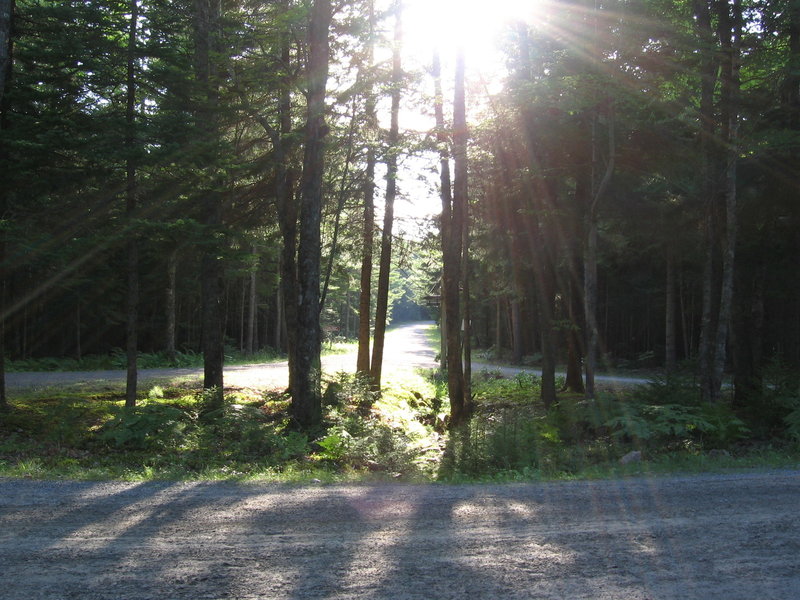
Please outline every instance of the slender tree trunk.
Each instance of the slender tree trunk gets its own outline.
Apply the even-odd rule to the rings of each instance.
[[[713,318],[714,308],[714,252],[716,239],[714,217],[715,194],[714,177],[715,166],[713,142],[715,126],[714,97],[717,75],[716,49],[709,8],[707,0],[694,0],[695,27],[702,44],[700,51],[701,60],[700,73],[700,130],[699,141],[701,161],[699,170],[700,182],[700,192],[703,198],[705,211],[704,220],[704,246],[702,290],[701,327],[698,354],[699,361],[701,396],[705,401],[712,401],[714,397],[713,364],[713,342],[716,323]]]
[[[8,129],[8,118],[7,97],[4,92],[9,88],[11,82],[13,59],[13,23],[15,4],[14,0],[0,0],[0,134]],[[0,411],[10,410],[6,394],[5,359],[6,323],[7,297],[9,270],[7,264],[7,244],[6,233],[4,229],[0,233]],[[8,186],[0,184],[0,219],[4,220],[8,219]],[[7,158],[5,149],[0,141],[0,160],[5,163]]]
[[[275,302],[275,325],[273,341],[273,347],[277,350],[281,350],[283,343],[283,330],[285,326],[285,322],[283,310],[284,304],[282,290],[283,286],[280,277],[280,265],[279,268],[279,279],[276,291]]]
[[[131,228],[137,207],[137,168],[133,155],[136,143],[135,137],[136,119],[136,81],[135,76],[138,9],[138,0],[131,0],[127,55],[126,126],[125,143],[128,155],[126,159],[126,214]],[[126,349],[127,369],[125,406],[135,407],[138,381],[138,370],[137,366],[138,350],[139,258],[137,234],[132,228],[128,234],[128,243],[126,329]]]
[[[718,20],[720,37],[725,57],[722,81],[721,101],[723,105],[723,137],[725,144],[725,228],[718,324],[714,344],[713,382],[712,399],[716,400],[720,397],[722,380],[726,359],[726,349],[732,314],[735,255],[737,228],[737,180],[739,113],[739,93],[740,81],[739,68],[742,27],[742,9],[741,0],[733,0],[730,6],[725,3],[719,3],[720,16]]]
[[[176,291],[177,266],[178,258],[178,249],[174,248],[169,253],[167,257],[167,281],[165,305],[166,319],[166,336],[165,343],[167,356],[169,361],[174,364],[176,360]]]
[[[451,259],[455,262],[454,269],[459,269],[460,273],[454,272],[456,279],[454,287],[457,295],[460,281],[464,294],[461,304],[463,311],[463,318],[451,323],[453,345],[448,351],[456,356],[447,360],[451,364],[456,361],[461,364],[468,354],[469,342],[467,338],[470,328],[467,321],[469,314],[467,303],[468,284],[465,280],[467,255],[467,248],[464,243],[468,235],[468,166],[467,147],[468,133],[466,117],[465,72],[465,55],[464,48],[460,47],[457,52],[455,74],[453,120],[453,146],[454,168],[452,221],[449,233],[451,237]],[[469,418],[470,404],[470,382],[466,379],[471,372],[471,366],[464,364],[462,369],[456,371],[453,375],[461,378],[461,395],[450,396],[451,406],[451,417],[450,426],[454,428],[466,423]],[[463,326],[463,332],[458,331]],[[458,341],[461,333],[463,337]]]
[[[247,328],[246,351],[249,356],[253,355],[255,348],[256,322],[257,308],[257,263],[254,264],[250,273],[248,313],[247,322]],[[255,259],[257,256],[257,247],[253,244],[251,253]]]
[[[495,332],[494,339],[495,357],[499,359],[501,354],[502,344],[503,339],[502,335],[503,321],[503,305],[502,298],[498,295],[495,300]]]
[[[736,172],[738,159],[739,87],[739,67],[742,26],[742,9],[740,0],[716,4],[718,29],[716,39],[712,29],[711,11],[703,0],[696,0],[695,5],[698,31],[706,46],[701,91],[701,151],[704,157],[703,174],[703,191],[707,194],[706,207],[706,248],[704,272],[700,354],[701,396],[706,402],[719,401],[732,311],[735,250],[737,225],[736,214],[737,197]],[[720,116],[719,139],[722,147],[721,152],[712,147],[715,119],[713,96],[717,69],[720,73]],[[715,224],[717,197],[713,184],[718,166],[722,175],[723,185],[721,196],[724,200],[724,223]],[[722,248],[721,273],[718,295],[715,299],[714,272],[714,259],[720,240]],[[721,50],[719,63],[715,58],[716,50],[715,39],[719,40]],[[712,318],[715,305],[716,319]]]
[[[593,398],[595,393],[595,375],[597,364],[598,335],[597,312],[597,216],[590,211],[586,223],[586,240],[584,264],[584,297],[586,332],[587,336],[586,343],[586,355],[584,359],[585,379],[585,393],[587,398]]]
[[[676,300],[675,265],[674,252],[671,247],[668,247],[666,253],[666,279],[665,302],[666,306],[665,323],[665,373],[670,374],[676,370],[677,358],[676,333]]]
[[[13,51],[13,40],[12,35],[15,4],[15,0],[0,0],[0,105],[2,105],[7,85],[10,83],[11,78]]]
[[[399,112],[402,81],[401,53],[402,33],[402,15],[403,5],[401,0],[396,0],[394,4],[395,23],[391,86],[391,118],[387,154],[387,183],[379,268],[374,330],[374,339],[370,372],[373,385],[380,391],[382,372],[384,345],[388,314],[389,281],[391,269],[392,235],[394,216],[394,204],[397,193],[397,178],[399,143]]]
[[[223,364],[224,358],[223,335],[223,277],[222,264],[217,255],[219,250],[218,244],[210,244],[203,249],[201,261],[202,339],[201,343],[204,357],[204,376],[203,387],[209,395],[208,409],[212,411],[223,406]],[[200,105],[196,116],[201,133],[205,139],[214,139],[220,134],[217,130],[219,96],[218,63],[221,53],[220,0],[195,0],[196,22],[195,61],[195,75],[201,91]],[[203,189],[201,201],[203,220],[209,236],[215,236],[222,226],[222,203],[218,186],[213,187],[217,189]]]
[[[462,245],[463,249],[462,262],[462,272],[461,277],[463,289],[463,310],[464,318],[462,346],[463,362],[464,394],[467,415],[471,412],[471,403],[472,397],[471,379],[472,367],[471,363],[472,335],[470,289],[470,268],[469,259],[470,237],[470,220],[468,198],[468,189],[462,190],[465,195],[464,220],[462,230]],[[468,165],[464,164],[462,173],[458,168],[455,173],[467,177]],[[466,162],[466,147],[464,151],[464,161]],[[467,183],[465,180],[465,188]]]
[[[295,361],[298,330],[298,300],[299,296],[297,276],[297,234],[298,208],[295,200],[294,177],[289,162],[291,138],[293,128],[291,112],[291,82],[287,75],[281,83],[278,105],[279,129],[273,140],[276,169],[275,180],[275,192],[277,203],[280,229],[283,241],[279,263],[280,279],[279,297],[282,301],[282,318],[279,322],[275,337],[279,337],[283,332],[288,359],[289,380],[287,390],[292,393],[297,372]],[[283,71],[288,74],[291,69],[291,40],[288,32],[284,32],[281,41],[281,59]],[[284,9],[288,11],[288,3],[284,1]]]
[[[333,264],[338,251],[338,242],[341,223],[341,217],[344,211],[345,203],[347,198],[348,186],[354,151],[354,139],[357,122],[357,104],[354,99],[352,109],[345,160],[337,199],[336,210],[334,216],[334,226],[329,256],[325,271],[325,275],[321,293],[320,308],[320,312],[323,310],[326,300],[333,268]]]
[[[446,133],[446,127],[444,119],[444,99],[442,91],[440,59],[437,51],[434,56],[433,71],[435,90],[434,106],[437,131],[437,141],[440,157],[440,192],[442,203],[441,226],[441,236],[443,264],[442,284],[441,288],[442,314],[443,361],[446,365],[448,384],[448,393],[451,404],[451,427],[457,427],[464,419],[463,401],[464,395],[460,332],[461,319],[459,295],[459,282],[462,238],[460,229],[456,229],[454,221],[453,199],[450,169],[449,137]],[[453,421],[454,411],[458,419]]]
[[[585,393],[582,375],[579,333],[576,314],[580,309],[576,309],[576,303],[579,307],[579,299],[576,299],[575,289],[576,285],[570,282],[568,289],[568,298],[567,298],[569,329],[566,333],[567,343],[568,358],[564,389],[576,393]]]
[[[295,378],[293,382],[291,413],[297,426],[305,430],[314,430],[321,422],[321,368],[320,291],[322,188],[324,169],[324,139],[328,129],[325,123],[325,99],[329,65],[329,29],[332,16],[330,0],[314,0],[309,28],[308,89],[307,117],[304,136],[305,142],[301,195],[298,259],[298,283],[297,338],[295,352]]]
[[[597,180],[600,170],[600,150],[595,117],[592,127],[592,195],[586,218],[586,240],[584,266],[584,290],[585,318],[587,334],[585,363],[586,397],[592,398],[595,394],[595,376],[599,338],[597,310],[597,245],[599,206],[611,181],[615,166],[615,151],[616,147],[614,131],[615,127],[613,105],[609,105],[607,135],[608,153],[602,177]]]
[[[362,258],[360,276],[358,337],[357,372],[361,374],[369,374],[370,370],[371,295],[372,289],[373,249],[375,230],[374,200],[376,155],[375,149],[377,130],[376,102],[375,98],[373,66],[374,58],[375,15],[374,0],[369,1],[369,35],[367,63],[369,67],[368,84],[366,93],[365,116],[367,141],[366,168],[364,186],[364,220],[362,234]]]
[[[512,337],[512,362],[517,365],[521,365],[523,361],[524,350],[523,339],[522,311],[521,302],[515,290],[515,297],[510,300],[510,310]]]

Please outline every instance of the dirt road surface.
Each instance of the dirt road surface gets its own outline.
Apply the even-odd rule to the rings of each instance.
[[[399,326],[392,329],[386,334],[384,361],[384,373],[390,374],[404,369],[427,368],[436,368],[436,350],[432,347],[426,333],[432,322],[419,322]],[[40,388],[89,382],[98,384],[125,382],[126,373],[122,370],[104,371],[61,372],[32,372],[6,373],[7,388],[12,391],[35,387]],[[288,382],[288,363],[284,361],[272,363],[226,366],[224,370],[225,387],[259,390],[272,390],[285,389]],[[202,380],[202,368],[181,368],[177,369],[140,369],[139,381],[142,386],[165,380],[177,380],[196,383]],[[356,358],[355,353],[323,356],[323,369],[329,376],[341,371],[355,372]],[[521,372],[541,373],[536,368],[500,366],[483,363],[473,362],[473,373],[491,369],[511,378]],[[608,386],[624,386],[646,383],[647,380],[628,377],[597,375],[596,380]]]
[[[0,597],[9,600],[73,599],[92,600],[144,600],[229,598],[252,599],[484,599],[688,600],[796,600],[800,595],[800,471],[774,472],[676,478],[513,485],[436,485],[290,486],[220,483],[144,483],[0,481]]]

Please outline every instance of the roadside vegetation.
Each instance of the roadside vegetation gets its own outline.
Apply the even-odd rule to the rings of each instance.
[[[76,371],[121,370],[126,369],[127,359],[124,349],[116,348],[109,353],[88,355],[80,358],[70,357],[45,357],[8,360],[6,364],[6,372],[65,372]],[[178,368],[203,368],[203,354],[190,350],[183,350],[170,355],[166,352],[138,352],[137,365],[139,369]],[[287,358],[285,354],[270,347],[266,347],[252,353],[248,353],[238,348],[225,347],[225,364],[230,365],[260,364],[283,361]],[[356,342],[339,338],[324,341],[322,348],[322,355],[341,354],[352,352]]]
[[[436,373],[404,373],[388,380],[380,398],[363,379],[342,372],[326,382],[323,426],[316,432],[299,432],[289,425],[290,398],[280,393],[257,394],[247,390],[228,390],[223,408],[209,410],[208,394],[167,382],[146,389],[136,407],[125,408],[122,388],[85,385],[25,392],[11,399],[11,409],[0,422],[0,477],[149,480],[154,479],[224,479],[292,482],[385,480],[420,481],[528,481],[788,466],[800,464],[800,399],[795,376],[775,364],[760,406],[737,409],[728,403],[702,404],[694,382],[680,377],[660,378],[625,392],[606,390],[592,400],[564,392],[547,412],[538,399],[540,379],[527,373],[508,379],[491,370],[474,375],[474,406],[469,425],[448,433],[449,406],[446,381]]]

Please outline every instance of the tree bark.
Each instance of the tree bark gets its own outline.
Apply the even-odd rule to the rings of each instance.
[[[139,273],[139,252],[137,234],[133,226],[137,205],[137,167],[134,157],[136,142],[135,136],[136,120],[136,48],[137,40],[138,0],[131,0],[127,55],[126,124],[125,144],[127,152],[125,169],[126,173],[126,213],[129,229],[128,236],[127,259],[126,354],[127,368],[125,406],[135,407],[138,381],[138,335]]]
[[[357,104],[354,99],[352,106],[352,111],[348,136],[347,147],[343,170],[340,183],[334,217],[334,227],[328,260],[325,271],[325,275],[321,293],[320,308],[320,312],[324,309],[331,276],[333,269],[333,264],[338,251],[338,242],[341,225],[341,217],[344,211],[345,204],[347,197],[349,177],[354,153],[354,140],[357,122]]]
[[[201,345],[204,357],[204,372],[203,387],[208,395],[207,410],[212,411],[223,406],[223,364],[224,358],[223,335],[223,279],[222,262],[218,259],[219,243],[216,239],[204,245],[201,261],[202,339]],[[217,130],[219,96],[218,63],[221,53],[220,27],[221,9],[219,0],[195,0],[195,74],[200,92],[199,106],[196,114],[197,126],[202,137],[207,140],[216,139],[219,134]],[[222,205],[219,181],[215,175],[216,184],[202,191],[201,204],[204,223],[208,237],[216,238],[222,226]]]
[[[437,141],[440,157],[440,194],[442,202],[441,225],[441,236],[443,267],[441,291],[442,309],[442,335],[444,348],[443,361],[447,366],[448,394],[451,404],[451,427],[459,426],[464,419],[463,402],[464,395],[460,332],[461,318],[459,296],[459,282],[462,238],[460,229],[456,229],[454,221],[453,194],[450,173],[449,137],[446,133],[444,117],[444,99],[442,91],[440,58],[436,52],[433,61],[433,71],[435,90],[434,106],[437,132]],[[452,421],[455,412],[458,421]]]
[[[713,340],[716,323],[713,317],[714,311],[714,252],[716,239],[714,217],[715,194],[714,175],[715,166],[713,142],[715,127],[714,102],[714,92],[717,76],[717,62],[715,56],[715,44],[710,12],[707,0],[694,0],[695,26],[698,36],[702,43],[700,50],[701,61],[700,68],[700,105],[699,118],[700,122],[699,143],[701,165],[699,171],[701,196],[704,202],[704,245],[702,291],[701,326],[698,354],[699,361],[701,396],[706,401],[710,401],[714,398],[713,365]]]
[[[399,112],[402,83],[401,49],[402,37],[402,16],[403,4],[401,0],[394,2],[395,23],[391,85],[391,118],[387,152],[387,183],[379,268],[374,330],[374,338],[370,371],[372,382],[376,389],[380,390],[382,372],[384,345],[388,314],[389,281],[391,269],[392,235],[394,216],[394,204],[397,193],[397,179],[399,143]]]
[[[666,251],[666,263],[665,302],[666,306],[665,315],[665,371],[668,375],[673,373],[676,369],[677,361],[676,330],[676,297],[675,264],[674,252],[669,244]]]
[[[375,229],[374,199],[376,155],[375,149],[377,130],[377,123],[373,68],[374,57],[375,13],[374,0],[369,1],[369,37],[367,53],[367,63],[370,70],[365,103],[365,122],[367,139],[366,168],[364,186],[364,220],[362,234],[362,256],[360,278],[358,336],[357,372],[363,375],[368,375],[370,370],[371,297],[372,291],[373,248]]]
[[[461,305],[463,317],[451,322],[453,346],[447,350],[455,355],[449,364],[458,361],[463,367],[453,375],[461,377],[461,395],[451,396],[451,417],[450,426],[454,428],[466,423],[469,418],[470,404],[470,381],[471,365],[467,365],[465,359],[471,355],[469,349],[469,332],[468,285],[466,279],[467,268],[468,210],[468,159],[467,152],[468,130],[466,117],[465,70],[465,52],[463,46],[458,48],[456,58],[453,116],[453,148],[454,168],[452,221],[449,233],[451,237],[451,259],[458,262],[453,266],[460,271],[453,274],[456,278],[455,291],[458,295],[460,282],[462,289]],[[460,336],[460,345],[454,345]]]
[[[731,4],[717,2],[717,37],[721,49],[719,65],[712,55],[705,59],[704,78],[701,93],[701,148],[704,157],[705,189],[708,193],[706,205],[706,247],[703,289],[703,312],[701,330],[700,364],[701,376],[701,395],[704,401],[715,402],[720,399],[722,379],[726,360],[726,349],[732,315],[735,250],[737,227],[737,188],[736,175],[738,159],[739,99],[740,78],[739,69],[743,23],[741,0],[733,0]],[[697,27],[708,46],[707,51],[710,55],[714,38],[709,7],[702,0],[696,1]],[[720,117],[719,128],[720,152],[711,146],[714,128],[713,89],[717,67],[720,73]],[[717,164],[721,165],[722,195],[724,202],[724,224],[715,225],[717,196],[713,188]],[[714,258],[718,245],[722,245],[721,272],[718,297],[714,298]],[[717,319],[712,318],[715,304],[717,308]]]
[[[613,105],[609,105],[607,142],[608,146],[608,154],[602,177],[597,180],[600,169],[600,151],[597,130],[597,117],[593,117],[592,132],[592,192],[585,223],[586,231],[584,262],[584,294],[586,334],[585,379],[585,394],[587,398],[593,398],[595,394],[595,377],[599,339],[597,308],[597,253],[599,206],[611,181],[615,166],[615,151],[614,120]]]
[[[325,101],[329,64],[329,29],[332,16],[330,0],[315,0],[312,7],[309,31],[307,114],[304,137],[305,143],[302,180],[297,273],[299,295],[297,313],[297,336],[295,352],[295,377],[292,383],[292,397],[291,414],[296,425],[303,430],[312,431],[321,423],[321,364],[320,295],[322,184],[324,172],[324,141],[327,131],[325,120]]]
[[[165,297],[166,329],[166,335],[165,344],[168,360],[172,363],[176,363],[176,285],[178,254],[178,249],[174,248],[169,253],[167,257],[167,284]]]
[[[8,129],[8,115],[6,91],[10,87],[12,73],[13,59],[13,24],[15,4],[14,0],[0,0],[0,133]],[[7,262],[7,248],[6,233],[4,229],[0,234],[0,411],[9,411],[9,406],[6,393],[5,360],[7,293],[7,284],[9,273]],[[8,186],[0,184],[0,219],[4,220],[8,219]],[[6,149],[0,144],[0,158],[6,159]]]
[[[291,39],[288,32],[283,32],[281,42],[281,59],[283,71],[287,75],[282,79],[278,103],[279,129],[272,138],[275,160],[275,192],[279,225],[283,242],[279,262],[279,298],[282,302],[282,319],[277,323],[276,340],[280,340],[281,333],[285,332],[285,343],[288,360],[288,378],[287,391],[292,394],[297,371],[295,362],[296,356],[298,320],[297,241],[298,207],[295,198],[294,184],[295,176],[290,167],[290,150],[292,130],[291,99],[291,82],[289,77],[291,62]],[[288,11],[288,3],[284,0],[283,8]]]
[[[568,287],[568,296],[567,300],[569,329],[566,333],[568,358],[564,389],[576,393],[585,394],[585,389],[582,376],[580,344],[579,335],[580,331],[577,324],[576,312],[580,313],[579,303],[579,299],[576,299],[575,288],[577,284],[570,283]]]
[[[712,400],[718,400],[720,396],[722,380],[726,359],[726,349],[732,314],[736,240],[737,232],[737,183],[739,112],[739,95],[740,79],[739,68],[742,27],[742,9],[741,0],[732,0],[730,7],[725,3],[718,3],[720,14],[718,20],[725,60],[723,72],[721,96],[723,127],[723,137],[725,144],[725,229],[718,325],[715,338]]]
[[[248,356],[253,355],[255,349],[257,302],[257,263],[254,262],[251,268],[249,284],[249,297],[247,323],[246,350]],[[253,244],[251,254],[254,258],[257,258],[257,247]]]
[[[0,0],[0,105],[2,105],[7,85],[10,83],[12,67],[13,51],[13,40],[12,35],[15,4],[15,0]]]

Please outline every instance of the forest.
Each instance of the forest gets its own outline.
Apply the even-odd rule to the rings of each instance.
[[[800,0],[540,0],[532,2],[421,2],[406,0],[0,0],[0,408],[10,409],[4,373],[38,366],[46,358],[121,357],[127,370],[126,406],[142,402],[136,374],[145,353],[171,365],[188,355],[202,356],[207,411],[224,407],[224,357],[269,352],[288,357],[289,420],[297,431],[318,432],[325,417],[320,352],[326,340],[351,340],[358,345],[357,371],[380,393],[385,329],[394,321],[434,318],[440,326],[449,429],[468,423],[476,411],[471,358],[540,366],[541,378],[525,392],[547,412],[568,397],[600,401],[596,374],[635,368],[687,387],[696,406],[725,406],[726,415],[762,435],[800,439],[800,281]]]

